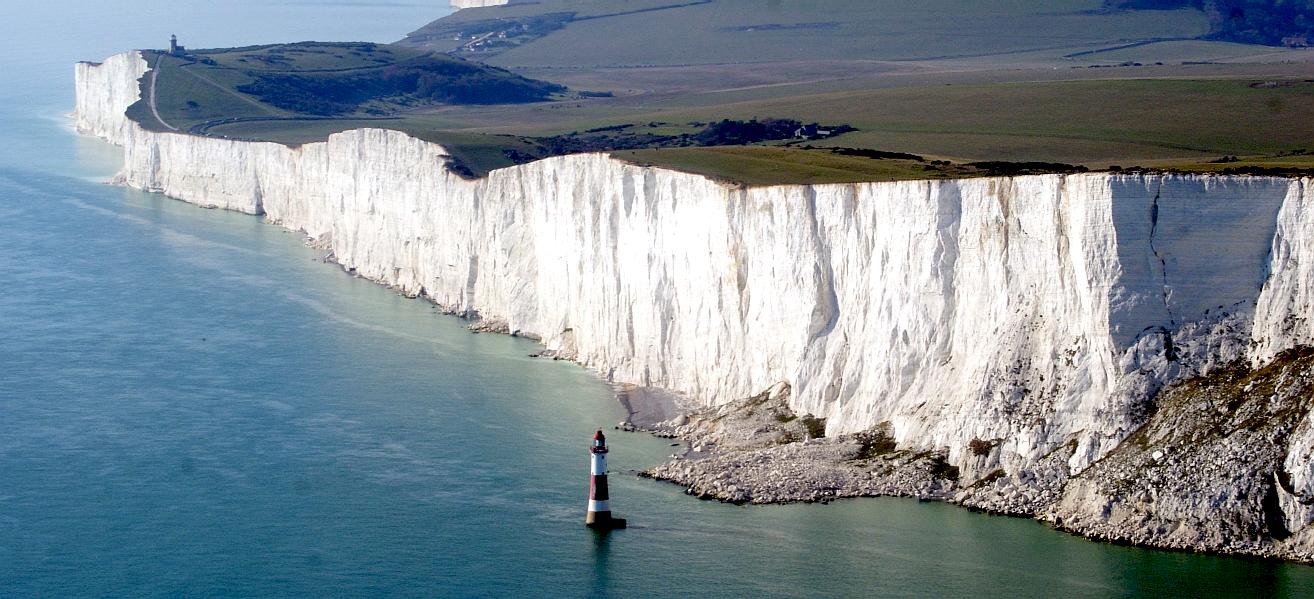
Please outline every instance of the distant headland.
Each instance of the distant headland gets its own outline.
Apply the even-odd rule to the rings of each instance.
[[[452,7],[456,9],[476,8],[503,5],[510,3],[512,0],[450,0]]]
[[[948,24],[934,5],[875,9],[866,2],[837,2],[824,15],[803,3],[765,1],[760,12],[745,15],[723,0],[451,0],[457,11],[423,26],[394,44],[309,42],[231,49],[168,48],[144,54],[153,68],[141,103],[129,115],[146,127],[215,137],[303,144],[361,126],[394,129],[450,149],[452,172],[476,179],[495,169],[566,154],[608,152],[631,163],[664,166],[746,185],[955,178],[1036,173],[1178,171],[1292,175],[1314,171],[1314,48],[1239,43],[1204,10],[1178,6],[1091,2],[1091,10],[1054,12],[1038,2],[972,10]],[[1302,31],[1285,29],[1257,39],[1295,39]]]

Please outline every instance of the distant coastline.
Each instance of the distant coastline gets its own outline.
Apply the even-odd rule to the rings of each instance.
[[[451,6],[457,10],[469,8],[477,8],[502,5],[508,4],[511,0],[450,0]]]

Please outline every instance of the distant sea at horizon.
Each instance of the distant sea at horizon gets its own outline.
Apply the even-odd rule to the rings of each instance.
[[[1095,543],[1053,531],[1033,521],[982,515],[948,505],[882,498],[807,505],[745,507],[695,500],[678,487],[634,476],[672,452],[668,441],[641,434],[611,434],[612,502],[632,528],[601,537],[583,527],[590,433],[625,417],[609,386],[578,365],[528,358],[538,347],[525,339],[468,333],[462,321],[321,262],[300,236],[246,215],[203,209],[155,195],[103,185],[121,161],[121,150],[71,132],[72,64],[137,47],[163,47],[172,33],[191,48],[309,40],[392,41],[448,11],[444,2],[393,2],[144,0],[125,5],[79,0],[21,4],[0,21],[0,437],[0,597],[318,597],[322,596],[561,597],[1149,597],[1308,596],[1314,593],[1314,568],[1284,563],[1165,552]]]

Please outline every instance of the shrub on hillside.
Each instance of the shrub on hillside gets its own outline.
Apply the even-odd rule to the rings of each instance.
[[[335,116],[353,112],[369,101],[382,98],[427,101],[454,104],[495,104],[531,102],[544,100],[567,89],[557,84],[525,78],[505,70],[448,57],[428,56],[419,59],[374,69],[321,73],[262,73],[255,75],[254,82],[237,87],[239,91],[254,95],[263,101],[282,109],[321,116]]]

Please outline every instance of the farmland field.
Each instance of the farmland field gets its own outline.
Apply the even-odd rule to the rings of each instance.
[[[297,144],[321,140],[331,133],[363,126],[395,129],[448,146],[460,173],[471,176],[578,147],[580,151],[611,151],[624,159],[691,170],[734,182],[753,184],[969,175],[971,168],[939,168],[800,149],[800,145],[911,153],[960,165],[976,161],[1052,162],[1099,168],[1139,166],[1219,170],[1219,164],[1283,165],[1300,169],[1314,144],[1314,51],[1205,40],[1210,24],[1204,12],[1192,10],[1114,10],[1097,1],[983,3],[943,0],[914,4],[882,0],[545,0],[533,3],[463,10],[421,28],[395,45],[314,44],[196,52],[212,61],[208,68],[163,55],[159,71],[159,112],[171,126],[205,134]],[[273,102],[250,91],[265,71],[307,73],[374,72],[394,65],[447,60],[445,52],[553,91],[519,104],[456,103],[385,94],[362,101],[320,106]],[[785,119],[855,128],[836,137],[755,142],[748,146],[634,148],[635,139],[696,132],[701,125],[723,119],[749,123],[762,119]],[[626,133],[579,142],[596,130],[622,130]],[[150,120],[140,105],[133,116]]]

